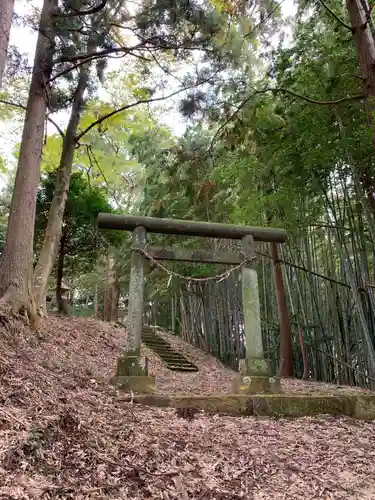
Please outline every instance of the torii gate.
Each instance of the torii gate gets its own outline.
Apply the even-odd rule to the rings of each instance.
[[[270,392],[271,386],[269,368],[264,356],[260,317],[260,306],[257,273],[252,264],[255,258],[254,241],[281,243],[287,240],[287,232],[282,229],[232,225],[226,224],[135,216],[99,213],[98,218],[98,229],[133,231],[128,314],[128,339],[118,360],[116,376],[112,380],[117,386],[139,392],[153,392],[155,388],[155,378],[147,375],[139,364],[144,298],[144,252],[155,260],[165,260],[234,265],[241,265],[242,295],[245,332],[246,358],[240,361],[240,376],[236,383],[236,393],[240,388],[242,392]],[[241,240],[243,252],[212,252],[204,250],[161,248],[147,246],[147,232],[156,233]]]

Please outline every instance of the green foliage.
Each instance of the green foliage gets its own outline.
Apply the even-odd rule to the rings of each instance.
[[[91,186],[83,175],[77,172],[72,175],[69,192],[64,214],[63,225],[63,233],[65,237],[64,250],[66,271],[71,277],[84,272],[91,271],[98,258],[106,249],[110,245],[120,245],[124,236],[120,233],[114,232],[103,234],[99,233],[96,226],[96,220],[99,212],[113,212],[112,208],[108,203],[105,191],[96,187]],[[37,199],[36,238],[36,249],[40,248],[42,243],[50,206],[52,200],[56,175],[56,172],[49,172],[43,175]]]
[[[98,211],[119,211],[153,216],[282,227],[288,229],[291,243],[287,247],[295,259],[325,267],[326,274],[342,276],[345,263],[350,262],[360,270],[355,277],[361,285],[371,282],[374,264],[368,261],[374,245],[370,229],[372,215],[363,210],[363,188],[355,173],[375,175],[373,146],[363,102],[357,99],[333,105],[326,103],[361,94],[363,90],[352,36],[327,10],[322,3],[299,2],[297,19],[281,24],[278,4],[272,0],[260,0],[253,3],[224,0],[140,2],[130,13],[122,1],[110,0],[102,10],[93,15],[57,16],[57,39],[52,89],[49,103],[51,112],[70,108],[77,83],[76,65],[91,64],[84,111],[78,128],[72,181],[64,218],[64,230],[68,236],[66,244],[66,272],[76,279],[77,288],[91,292],[102,285],[104,265],[100,258],[110,244],[121,269],[120,281],[124,292],[128,280],[130,248],[128,234],[99,235],[94,225]],[[303,298],[293,288],[291,294],[298,297],[293,325],[294,353],[298,357],[297,333],[303,315],[307,324],[320,324],[316,330],[303,328],[308,350],[331,338],[321,324],[332,321],[332,306],[320,311],[321,298],[329,289],[303,274],[296,279],[289,276],[290,282],[303,288]],[[48,137],[43,153],[43,179],[38,197],[36,247],[40,246],[52,197],[55,172],[60,161],[62,140],[58,134]],[[278,356],[279,330],[275,304],[269,307],[266,289],[262,305],[266,319],[262,327],[268,336],[267,353],[274,358],[274,367]],[[177,295],[180,290],[178,280],[152,271],[148,280],[148,294],[154,300]],[[186,276],[203,277],[221,272],[216,266],[168,264],[170,268]],[[151,235],[150,243],[212,247],[212,241]],[[309,227],[327,222],[348,223],[343,233],[351,245],[346,254],[334,238],[332,229]],[[162,125],[170,108],[186,117],[186,130],[182,137],[175,137],[173,128]],[[25,101],[25,82],[18,78],[0,97],[10,99],[19,94],[23,106]],[[293,30],[291,43],[275,47],[272,38],[276,30],[279,35],[287,23]],[[60,2],[61,15],[88,8],[82,0]],[[119,71],[106,72],[107,57],[116,55],[126,57]],[[12,120],[24,112],[2,106],[3,120]],[[343,20],[347,18],[345,6],[336,0],[329,5]],[[178,91],[169,109],[162,101],[163,97]],[[343,335],[356,330],[348,320],[348,325],[339,327]],[[373,332],[373,316],[367,303],[365,308]],[[262,280],[270,282],[269,276],[262,268]],[[358,241],[351,237],[356,231],[361,235]],[[309,253],[310,243],[314,245],[313,257]],[[0,215],[0,246],[3,221]]]
[[[151,146],[144,157],[137,156],[145,169],[144,195],[139,212],[149,216],[178,218],[283,227],[298,241],[302,229],[312,223],[324,220],[327,211],[326,194],[330,191],[333,176],[351,175],[347,165],[349,160],[368,163],[372,170],[372,144],[361,101],[351,101],[336,106],[312,104],[287,92],[253,91],[268,88],[285,89],[317,101],[330,101],[361,93],[361,80],[355,77],[358,71],[354,45],[349,42],[344,28],[332,29],[332,17],[323,9],[305,11],[294,27],[294,41],[289,47],[268,52],[266,72],[255,78],[248,74],[233,80],[228,79],[215,98],[210,92],[205,95],[195,93],[191,101],[185,100],[182,111],[197,117],[182,138],[175,140],[173,146],[163,150]],[[173,265],[174,269],[188,276],[205,276],[217,272],[212,266],[191,266]],[[160,291],[167,292],[168,277],[158,277],[156,285]],[[167,244],[176,243],[175,238],[158,236],[155,240]],[[198,243],[188,238],[180,238],[179,244],[193,246]],[[228,2],[214,4],[221,13],[227,10]],[[218,104],[217,96],[230,98]]]

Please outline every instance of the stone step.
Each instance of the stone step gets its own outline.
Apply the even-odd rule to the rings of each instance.
[[[161,347],[164,346],[171,349],[171,345],[164,341],[160,341],[159,339],[152,339],[144,338],[143,335],[141,341],[147,344],[150,344]]]
[[[155,337],[155,335],[150,336],[141,334],[143,335],[140,337],[145,341],[149,342],[153,342],[162,344],[168,343],[163,339]]]
[[[174,350],[170,344],[165,340],[157,335],[152,328],[145,325],[142,330],[142,342],[164,361],[164,363],[167,368],[173,371],[190,372],[194,372],[198,371],[198,368],[180,353]]]
[[[161,355],[163,355],[163,357],[174,360],[182,360],[186,362],[187,361],[186,358],[175,353],[173,353],[173,351],[169,353],[170,352],[166,353],[161,351],[157,352]]]
[[[155,349],[169,351],[175,351],[170,345],[166,344],[157,344],[150,342],[143,342],[145,345]]]
[[[167,368],[171,370],[171,371],[190,372],[197,372],[198,370],[198,368],[197,367],[183,366],[167,365]]]
[[[170,364],[175,364],[184,365],[195,366],[195,365],[185,358],[177,358],[165,356],[165,357],[161,358],[166,362],[167,362]]]
[[[197,368],[193,366],[187,365],[181,365],[173,363],[165,363],[165,366],[167,369],[176,370],[176,371],[180,369],[180,370],[185,371],[197,371]]]
[[[167,343],[156,342],[152,340],[143,339],[142,337],[142,342],[148,345],[150,345],[161,348],[162,347],[169,349],[172,349],[170,345],[166,344]]]
[[[163,357],[162,360],[166,363],[173,365],[194,366],[193,364],[183,359],[177,359],[173,358]]]
[[[145,343],[145,345],[151,349],[156,350],[159,352],[172,353],[176,352],[174,350],[167,346],[158,346],[153,344]]]
[[[166,358],[162,360],[166,363],[166,364],[176,366],[187,366],[194,367],[194,365],[188,362],[182,360],[168,359]]]

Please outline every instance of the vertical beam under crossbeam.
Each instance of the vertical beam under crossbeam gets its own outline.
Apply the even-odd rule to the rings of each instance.
[[[138,227],[133,231],[132,240],[131,269],[130,276],[129,294],[128,315],[127,323],[128,335],[125,348],[127,355],[133,354],[139,357],[141,342],[141,336],[143,317],[144,291],[144,257],[137,249],[145,248],[147,241],[146,230],[142,227]]]
[[[247,263],[242,268],[242,294],[245,332],[246,352],[246,361],[245,366],[240,370],[245,374],[250,376],[254,375],[263,376],[268,376],[268,368],[264,356],[260,315],[260,302],[259,297],[257,273],[255,269],[251,267],[251,263],[254,259],[255,255],[254,241],[253,236],[249,235],[242,238],[242,251]]]
[[[155,377],[149,376],[147,366],[144,367],[140,365],[140,356],[142,325],[143,321],[144,287],[144,257],[139,250],[145,248],[146,244],[146,230],[142,227],[137,227],[133,232],[132,243],[131,266],[129,293],[127,328],[128,332],[127,340],[122,353],[117,362],[116,376],[112,378],[111,382],[119,388],[126,390],[131,390],[141,393],[151,393],[155,391]]]

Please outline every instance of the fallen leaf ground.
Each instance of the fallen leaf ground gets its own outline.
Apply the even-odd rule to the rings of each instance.
[[[375,469],[374,424],[345,418],[320,417],[291,420],[209,416],[199,415],[192,421],[178,418],[174,410],[143,407],[120,402],[115,391],[105,381],[113,374],[119,349],[126,333],[120,328],[92,320],[65,320],[52,317],[45,321],[40,340],[27,331],[1,331],[0,349],[0,499],[74,499],[134,500],[145,499],[188,500],[335,499],[364,500],[375,499]],[[144,351],[150,358],[150,368],[159,378],[158,392],[191,392],[200,393],[229,391],[233,373],[214,360],[176,340],[176,344],[200,366],[199,374],[170,376],[150,352]],[[289,386],[296,391],[336,391],[330,386],[301,384],[293,380]]]

